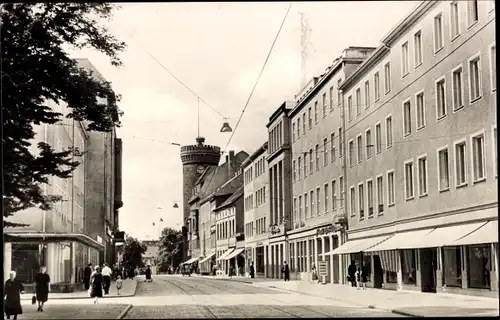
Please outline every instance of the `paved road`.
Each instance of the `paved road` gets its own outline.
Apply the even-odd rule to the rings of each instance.
[[[243,283],[217,280],[206,278],[170,276],[156,276],[152,283],[139,282],[135,298],[130,298],[133,307],[126,315],[126,319],[181,318],[249,318],[272,317],[295,318],[310,317],[319,318],[342,317],[398,317],[394,314],[361,307],[343,302],[297,294],[287,293]]]

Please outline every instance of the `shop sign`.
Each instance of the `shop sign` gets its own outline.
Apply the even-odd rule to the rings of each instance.
[[[329,226],[321,228],[318,228],[316,234],[318,236],[328,234],[336,231],[336,228],[332,225]]]
[[[103,241],[102,236],[101,238],[98,234],[96,237],[98,243],[103,244]]]
[[[318,275],[321,277],[326,277],[328,274],[327,266],[327,262],[325,261],[318,261]]]
[[[258,241],[256,244],[256,246],[263,246],[263,241]]]

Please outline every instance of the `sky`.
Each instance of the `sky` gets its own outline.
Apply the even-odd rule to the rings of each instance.
[[[198,98],[167,72],[165,67],[207,103],[200,102],[200,134],[206,138],[206,144],[219,145],[223,151],[231,134],[219,132],[224,117],[234,129],[245,105],[289,5],[285,2],[210,3],[132,3],[122,4],[112,20],[103,22],[115,37],[127,43],[127,49],[120,55],[124,65],[118,68],[111,65],[109,59],[102,54],[87,50],[74,53],[75,58],[87,58],[122,96],[120,107],[124,112],[121,128],[117,130],[117,136],[123,139],[123,206],[120,210],[119,223],[121,230],[142,240],[157,238],[162,227],[180,228],[182,220],[182,166],[179,147],[170,143],[194,144],[198,131],[197,122]],[[250,154],[268,139],[266,125],[271,114],[286,100],[292,100],[300,88],[303,73],[307,79],[320,75],[348,46],[378,46],[382,38],[417,5],[416,1],[351,1],[347,2],[294,2],[260,80],[227,150],[245,151]],[[307,61],[304,73],[301,64],[301,32],[300,11],[306,16],[310,30]],[[179,209],[173,208],[174,203],[179,203]]]

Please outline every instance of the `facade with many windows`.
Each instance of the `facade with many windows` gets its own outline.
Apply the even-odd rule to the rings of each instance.
[[[345,182],[349,230],[347,243],[332,252],[333,256],[350,254],[350,258],[368,271],[370,286],[428,292],[446,292],[498,296],[498,203],[497,186],[495,9],[493,1],[424,1],[387,35],[373,53],[341,86],[346,114],[345,139],[347,143],[347,161]]]

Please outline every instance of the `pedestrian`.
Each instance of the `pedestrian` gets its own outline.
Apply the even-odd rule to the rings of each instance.
[[[99,303],[98,302],[98,298],[102,298],[103,296],[103,284],[104,282],[102,274],[99,266],[96,266],[94,273],[92,274],[91,281],[91,298],[95,298],[94,303],[95,304]]]
[[[356,266],[354,261],[351,261],[351,263],[348,268],[348,280],[351,284],[351,287],[355,287],[356,285],[356,280],[355,276],[356,270]]]
[[[122,289],[123,283],[120,275],[117,275],[116,283],[117,295],[120,295],[120,290]]]
[[[316,282],[320,282],[318,281],[317,270],[315,265],[313,262],[311,270],[311,281],[312,283]]]
[[[10,316],[14,316],[13,320],[17,320],[17,316],[23,313],[20,295],[24,293],[24,287],[20,280],[16,280],[16,271],[10,271],[9,275],[9,279],[5,282],[4,287],[4,311],[6,315],[6,319],[10,319]]]
[[[284,281],[290,281],[290,272],[289,267],[287,263],[288,262],[284,262],[284,266],[282,268],[282,272],[284,275]]]
[[[108,263],[104,263],[104,266],[101,271],[104,283],[104,293],[105,295],[109,295],[109,290],[111,283],[111,279],[112,271],[107,264]]]
[[[363,265],[361,269],[361,283],[364,291],[366,288],[367,278],[369,273],[368,270],[367,264],[364,262],[363,261]]]
[[[362,281],[362,271],[358,264],[356,264],[356,270],[355,274],[356,284],[356,288],[359,290],[361,287]]]
[[[84,272],[83,283],[84,281],[85,290],[89,290],[90,286],[90,279],[92,272],[92,263],[89,263],[85,269]]]
[[[50,276],[46,273],[47,269],[45,266],[42,266],[39,273],[35,277],[35,281],[34,279],[35,284],[36,300],[38,301],[38,305],[37,312],[43,312],[44,303],[48,301],[48,295],[50,291]]]
[[[229,278],[232,279],[233,271],[233,267],[231,264],[228,271],[229,273]]]
[[[145,282],[152,282],[152,276],[151,278],[152,272],[150,266],[148,265],[146,269],[145,274],[146,279]]]
[[[254,262],[251,262],[250,269],[250,276],[251,278],[255,278],[255,269],[253,263]]]

